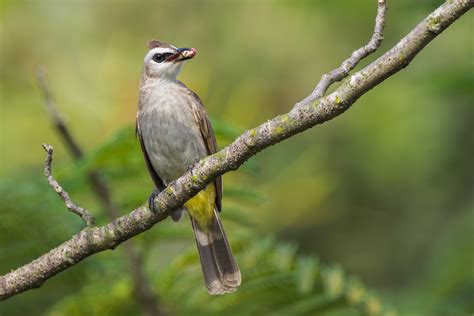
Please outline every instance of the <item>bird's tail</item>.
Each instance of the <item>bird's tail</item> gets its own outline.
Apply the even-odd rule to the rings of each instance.
[[[241,274],[225,234],[218,212],[214,208],[214,216],[211,225],[206,229],[202,229],[195,220],[191,217],[192,224],[198,250],[206,288],[211,295],[218,295],[235,291],[241,283]]]

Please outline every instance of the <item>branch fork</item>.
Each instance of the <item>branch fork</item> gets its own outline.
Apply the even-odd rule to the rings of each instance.
[[[386,1],[384,0],[378,0],[378,6],[374,30],[370,40],[367,44],[352,52],[351,56],[342,62],[339,67],[323,75],[313,91],[308,97],[296,104],[294,108],[298,108],[307,105],[324,96],[328,89],[333,83],[341,81],[349,75],[351,70],[355,68],[361,60],[376,52],[380,46],[384,38],[383,35],[385,24],[387,8]]]

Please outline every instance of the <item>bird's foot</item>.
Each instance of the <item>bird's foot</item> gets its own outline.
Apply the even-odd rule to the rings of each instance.
[[[155,207],[154,206],[154,202],[155,198],[159,195],[160,192],[156,189],[154,190],[153,190],[148,199],[148,205],[150,210],[154,213],[156,213]]]
[[[188,164],[187,171],[188,172],[189,172],[197,165],[200,160],[198,159],[196,159],[196,160],[189,165]]]

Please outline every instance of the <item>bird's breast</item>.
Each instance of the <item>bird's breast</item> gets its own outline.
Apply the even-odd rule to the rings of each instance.
[[[185,172],[190,165],[207,155],[207,150],[205,145],[198,125],[192,113],[192,100],[180,95],[174,95],[169,93],[164,95],[151,96],[143,105],[138,117],[138,124],[148,156],[153,167],[160,178],[164,181],[165,185],[179,177]]]

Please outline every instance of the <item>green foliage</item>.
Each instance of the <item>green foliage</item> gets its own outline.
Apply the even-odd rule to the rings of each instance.
[[[390,315],[395,315],[393,310],[383,307],[379,299],[367,291],[363,285],[355,279],[344,275],[340,267],[321,264],[314,257],[296,255],[294,245],[278,242],[273,238],[263,238],[251,233],[247,233],[233,242],[234,247],[244,278],[242,287],[234,294],[217,297],[209,296],[204,288],[197,253],[193,246],[171,261],[168,266],[157,273],[153,279],[156,286],[156,290],[161,296],[161,302],[172,314],[183,315],[207,315],[211,314],[244,315],[270,314],[275,315]],[[128,275],[116,279],[104,289],[93,285],[100,280],[92,280],[92,284],[85,285],[79,292],[60,301],[48,311],[47,315],[101,315],[106,314],[121,315],[134,314],[130,298],[133,294],[130,289]]]
[[[264,314],[287,315],[314,315],[323,311],[329,315],[338,315],[339,309],[352,308],[355,315],[357,311],[370,315],[381,315],[382,307],[377,311],[369,308],[370,300],[376,300],[365,293],[360,294],[357,301],[353,292],[359,290],[353,286],[354,280],[343,275],[341,268],[320,264],[315,257],[295,255],[295,245],[278,242],[273,238],[265,238],[251,233],[233,243],[243,275],[243,286],[234,294],[216,298],[208,296],[202,287],[196,252],[193,248],[186,254],[175,260],[167,271],[158,278],[158,290],[173,302],[173,306],[177,306],[178,314],[193,314],[197,309],[201,315],[212,313],[234,315],[249,315]]]

